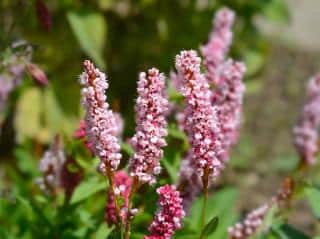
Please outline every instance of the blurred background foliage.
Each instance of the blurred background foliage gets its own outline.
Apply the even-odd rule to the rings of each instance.
[[[77,0],[1,0],[0,5],[0,48],[2,63],[22,49],[14,46],[15,42],[23,41],[32,48],[32,61],[44,71],[49,81],[48,86],[44,87],[34,83],[32,72],[24,74],[22,83],[10,95],[5,108],[0,114],[2,130],[0,136],[0,226],[0,238],[105,238],[111,231],[104,222],[105,189],[106,185],[102,177],[96,171],[97,160],[91,158],[72,138],[73,131],[77,128],[82,115],[79,103],[80,99],[78,77],[82,70],[83,59],[91,59],[108,74],[110,87],[107,93],[113,109],[120,112],[125,119],[124,139],[134,133],[134,105],[138,73],[153,66],[157,67],[168,76],[174,65],[174,57],[182,49],[197,49],[207,41],[215,11],[225,5],[236,11],[233,42],[230,56],[246,63],[248,70],[245,81],[247,89],[243,132],[239,144],[223,177],[217,183],[207,219],[219,215],[220,225],[212,238],[226,238],[226,227],[237,219],[236,206],[246,211],[256,206],[273,193],[281,176],[294,169],[298,161],[292,149],[288,134],[303,102],[295,97],[303,94],[303,82],[296,79],[292,85],[287,78],[300,79],[316,72],[317,56],[279,46],[261,32],[257,19],[284,25],[290,23],[290,13],[284,0]],[[43,196],[34,184],[34,179],[40,175],[37,168],[39,158],[58,132],[64,136],[67,153],[74,156],[81,169],[84,180],[76,190],[70,203],[60,191],[55,197]],[[185,149],[185,136],[172,125],[169,132],[169,145],[177,145],[178,152],[166,149],[163,164],[169,179],[160,179],[161,184],[175,181],[180,159]],[[135,229],[140,232],[132,238],[140,238],[155,208],[156,199],[152,190],[143,189],[150,199],[145,213],[135,218]],[[177,239],[196,232],[201,202],[200,198],[195,204],[190,217],[186,221],[187,228],[178,233]],[[301,219],[297,224],[303,225],[305,230],[314,232],[318,228],[299,212]],[[319,196],[316,191],[309,198],[314,206]],[[133,152],[123,143],[125,159]],[[289,114],[291,119],[285,117],[290,103],[295,103]],[[293,65],[302,65],[303,73],[297,69],[289,69]],[[302,203],[300,212],[308,209]],[[241,192],[233,186],[245,188]],[[269,238],[292,238],[288,237],[264,237]],[[313,206],[315,213],[320,208]],[[309,221],[306,226],[301,220]]]
[[[269,48],[268,44],[260,34],[254,23],[255,17],[261,16],[269,20],[284,23],[288,21],[288,11],[282,0],[247,1],[241,0],[222,1],[190,0],[150,0],[130,1],[126,0],[64,1],[16,1],[3,0],[1,6],[1,35],[0,41],[2,49],[9,47],[12,42],[22,38],[32,44],[34,49],[33,56],[34,61],[40,64],[50,80],[49,89],[41,93],[47,95],[50,102],[36,101],[35,91],[23,94],[31,94],[34,107],[45,108],[45,112],[54,111],[61,112],[51,112],[58,119],[57,113],[63,114],[69,118],[79,118],[79,88],[77,81],[81,68],[82,61],[87,58],[92,59],[98,66],[107,71],[110,82],[110,89],[108,94],[116,109],[122,113],[129,122],[133,122],[133,108],[137,76],[139,72],[155,66],[167,74],[172,69],[175,55],[182,49],[197,48],[206,42],[212,25],[212,20],[215,10],[222,6],[228,6],[236,11],[237,17],[235,28],[235,38],[231,55],[246,62],[248,66],[248,76],[257,73],[262,67]],[[133,124],[126,124],[127,133],[132,134],[133,130]],[[39,133],[39,126],[34,128],[34,135]],[[24,104],[19,104],[18,112],[22,110]],[[42,141],[48,142],[46,137],[40,137]],[[34,121],[26,117],[24,121]],[[51,133],[56,130],[51,128]],[[42,106],[38,104],[48,104]]]

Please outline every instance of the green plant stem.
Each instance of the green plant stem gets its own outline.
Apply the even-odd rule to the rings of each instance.
[[[203,233],[205,225],[206,215],[207,204],[208,198],[209,179],[209,173],[210,175],[209,169],[210,168],[206,167],[204,169],[204,175],[202,176],[203,190],[203,197],[204,197],[202,210],[201,221],[201,228],[200,239],[203,239]]]
[[[113,172],[108,166],[107,169],[107,177],[109,181],[110,185],[111,192],[114,198],[115,207],[116,211],[116,217],[117,219],[116,228],[120,233],[122,225],[122,221],[120,215],[120,208],[118,204],[118,197],[115,193],[114,172],[113,174]]]
[[[204,185],[203,191],[204,195],[203,195],[204,197],[202,209],[201,220],[201,230],[200,239],[203,239],[203,233],[205,225],[206,215],[207,204],[208,198],[208,187]]]
[[[133,205],[132,199],[134,194],[138,188],[139,186],[138,179],[135,177],[133,180],[132,187],[129,195],[128,202],[128,209],[126,218],[125,229],[124,239],[128,239],[130,238],[131,224],[132,215],[131,214],[132,205]]]

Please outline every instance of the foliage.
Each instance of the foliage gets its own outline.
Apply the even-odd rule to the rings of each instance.
[[[173,57],[182,49],[195,48],[206,41],[214,11],[224,5],[234,9],[237,15],[234,44],[231,50],[231,55],[244,60],[248,67],[247,81],[249,90],[255,88],[259,82],[252,82],[250,78],[260,72],[264,65],[268,52],[269,44],[261,35],[254,22],[257,16],[282,24],[289,22],[289,13],[283,0],[252,1],[248,0],[187,1],[157,0],[139,0],[135,1],[123,0],[72,1],[66,0],[44,1],[11,1],[5,0],[0,3],[0,11],[4,13],[0,18],[1,27],[0,34],[1,61],[3,62],[18,51],[12,44],[17,39],[26,39],[32,48],[32,61],[39,63],[49,79],[49,86],[44,88],[31,81],[32,75],[28,73],[24,74],[22,84],[10,95],[5,112],[1,117],[0,152],[0,238],[21,238],[25,239],[50,238],[66,238],[70,239],[91,238],[101,239],[110,238],[120,238],[116,229],[105,222],[105,210],[108,185],[105,180],[97,171],[98,161],[84,145],[82,140],[72,137],[82,115],[79,105],[79,88],[77,80],[83,58],[90,57],[100,67],[107,70],[110,81],[110,96],[113,109],[121,112],[125,119],[126,124],[124,136],[132,135],[134,124],[133,104],[136,92],[136,76],[139,71],[155,65],[165,72],[169,72],[173,66]],[[207,239],[219,238],[227,238],[227,230],[240,216],[236,211],[240,190],[224,182],[214,186],[210,192],[204,230],[200,225],[203,196],[198,197],[184,220],[182,229],[175,234],[174,238],[199,238],[200,233]],[[175,123],[170,122],[167,143],[175,146],[166,148],[161,162],[163,169],[156,187],[143,187],[133,196],[139,210],[132,223],[132,238],[143,238],[156,210],[157,197],[154,188],[164,184],[173,184],[177,182],[181,159],[189,148],[188,139]],[[82,182],[74,189],[71,198],[61,187],[51,194],[41,190],[36,183],[37,178],[42,177],[38,168],[39,159],[57,134],[62,135],[66,154],[75,160],[68,171],[81,174]],[[287,215],[291,208],[281,211],[277,211],[265,219],[265,226],[254,238],[311,238],[287,222]],[[311,183],[295,171],[295,165],[286,166],[286,172],[291,173],[298,179],[301,193],[297,192],[292,201],[306,199],[317,221],[320,217],[319,201],[320,195],[318,183],[311,172]],[[127,142],[123,140],[121,147],[125,163],[134,152]],[[244,169],[247,159],[230,162],[232,166]],[[173,90],[169,92],[170,100],[180,102],[182,97]],[[251,142],[240,142],[241,148],[246,154],[250,153]]]

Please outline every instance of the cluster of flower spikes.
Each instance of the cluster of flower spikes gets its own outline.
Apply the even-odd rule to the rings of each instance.
[[[138,92],[138,97],[136,101],[136,132],[131,140],[131,144],[135,150],[134,156],[130,159],[130,164],[129,168],[130,172],[130,176],[137,178],[139,182],[152,184],[155,183],[155,175],[160,173],[161,169],[159,161],[163,155],[162,147],[166,146],[165,136],[167,135],[167,127],[166,114],[169,104],[165,90],[165,80],[163,75],[157,68],[152,68],[146,73],[140,73],[137,90]]]
[[[49,193],[53,191],[62,185],[61,179],[62,179],[61,175],[66,161],[66,157],[60,137],[56,136],[54,141],[50,148],[45,152],[39,163],[39,169],[42,174],[42,177],[37,179],[37,183],[44,192]]]
[[[241,120],[242,104],[244,90],[244,86],[242,80],[245,70],[244,64],[230,60],[225,60],[227,54],[231,44],[232,38],[232,29],[235,13],[229,9],[223,8],[216,13],[214,20],[214,26],[208,42],[201,50],[204,57],[204,63],[206,70],[206,78],[209,83],[214,83],[215,87],[212,93],[212,104],[217,108],[217,116],[220,127],[219,141],[221,142],[221,146],[217,156],[222,164],[229,160],[230,147],[236,142]],[[199,184],[195,174],[184,173],[190,163],[187,162],[191,157],[184,159],[180,169],[180,182],[193,182],[185,187],[182,193],[185,202],[191,202],[199,191]],[[186,120],[190,110],[189,108],[185,108],[183,112],[177,112],[176,117],[180,129],[186,131]],[[171,78],[175,87],[181,87],[183,76],[180,74],[171,74]],[[191,203],[186,203],[185,206]]]
[[[201,60],[193,50],[183,51],[178,55],[176,57],[176,68],[179,74],[183,75],[183,83],[180,91],[185,98],[186,106],[186,130],[191,146],[191,162],[196,171],[201,178],[208,180],[211,178],[218,176],[222,168],[222,165],[217,156],[220,152],[221,144],[219,140],[219,127],[217,119],[217,110],[211,103],[212,94],[209,88],[209,85],[204,75],[200,71],[200,66]]]
[[[316,159],[315,154],[319,151],[318,144],[318,130],[320,123],[320,106],[319,108],[320,100],[320,73],[310,79],[307,88],[307,98],[301,114],[297,124],[293,129],[294,137],[294,144],[296,149],[304,163],[311,165],[315,163]]]
[[[229,155],[232,144],[233,146],[237,141],[240,127],[241,123],[241,119],[243,96],[245,89],[245,87],[242,81],[245,71],[245,65],[240,62],[235,62],[231,60],[227,60],[223,65],[220,72],[219,77],[220,80],[213,92],[213,96],[212,99],[213,105],[217,106],[218,112],[218,119],[220,123],[221,148],[222,148],[219,156],[223,162],[229,161]]]
[[[179,190],[178,192],[175,187],[176,186],[166,185],[156,189],[159,196],[158,203],[159,208],[155,216],[153,221],[149,227],[149,235],[144,237],[144,239],[171,239],[175,231],[181,227],[181,223],[182,219],[185,215],[182,205],[182,199],[180,196]]]
[[[115,173],[114,184],[115,182],[115,194],[119,197],[123,199],[122,205],[119,205],[120,209],[120,216],[122,221],[125,222],[128,214],[127,213],[129,202],[129,197],[131,190],[132,184],[132,180],[125,171],[119,171]],[[116,211],[114,199],[114,196],[110,188],[108,191],[108,199],[106,207],[106,211],[105,216],[106,220],[109,225],[116,224],[117,222]]]
[[[119,153],[120,147],[117,136],[117,126],[115,117],[113,113],[109,108],[109,106],[106,102],[105,90],[108,88],[108,85],[105,74],[96,69],[90,61],[86,60],[84,64],[85,71],[80,75],[80,82],[83,86],[82,91],[82,103],[86,110],[85,121],[86,129],[89,143],[94,154],[100,158],[100,169],[102,173],[106,174],[107,170],[111,170],[113,171],[117,169],[122,155]]]
[[[247,239],[254,235],[261,226],[266,216],[269,211],[269,209],[275,205],[279,208],[283,207],[290,204],[290,199],[293,193],[294,185],[292,178],[286,177],[276,195],[272,197],[270,201],[264,204],[260,207],[254,210],[247,215],[242,222],[238,222],[233,226],[228,228],[229,239]]]

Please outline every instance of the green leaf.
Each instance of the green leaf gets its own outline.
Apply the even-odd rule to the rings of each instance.
[[[266,17],[267,20],[272,21],[278,23],[288,23],[290,18],[289,10],[287,4],[282,0],[272,0],[268,2],[263,8],[262,14]]]
[[[311,238],[302,232],[300,231],[288,224],[283,224],[279,229],[283,234],[284,235],[289,239],[311,239]]]
[[[71,199],[71,204],[74,204],[86,199],[91,196],[102,190],[103,190],[107,188],[107,183],[105,182],[90,181],[88,182],[84,182],[79,185],[74,192]]]
[[[262,53],[257,51],[249,50],[244,54],[244,60],[247,67],[247,72],[245,73],[249,76],[253,75],[257,73],[261,70],[265,62],[265,59]]]
[[[226,238],[227,234],[227,228],[236,220],[237,214],[233,212],[233,209],[238,196],[237,190],[233,188],[226,188],[216,192],[209,195],[206,217],[206,223],[209,222],[216,215],[219,219],[219,226],[214,234],[209,236],[208,239],[222,238]],[[190,229],[197,231],[198,235],[200,234],[199,229],[200,231],[200,225],[201,210],[203,201],[203,197],[201,195],[194,203],[191,209],[190,214],[185,221],[190,224]]]
[[[309,187],[305,189],[305,194],[309,203],[310,206],[315,216],[319,219],[320,219],[320,190],[318,189]]]
[[[266,20],[272,21],[278,23],[288,23],[289,21],[289,11],[285,1],[281,0],[272,0],[267,3],[267,4],[263,9],[263,15],[268,19]]]
[[[210,235],[214,233],[216,230],[217,229],[219,220],[218,217],[214,217],[214,218],[209,221],[209,222],[204,228],[201,234],[206,238]]]
[[[128,154],[130,156],[132,156],[134,153],[134,151],[130,144],[129,144],[125,142],[121,142],[121,150],[122,150]]]
[[[105,222],[102,222],[100,226],[98,228],[95,234],[95,239],[106,239],[109,235],[112,232],[113,228],[109,228]]]
[[[16,137],[18,142],[22,142],[27,139],[31,138],[35,138],[42,142],[48,140],[48,132],[44,130],[41,124],[42,100],[42,96],[41,92],[38,88],[32,87],[27,89],[26,89],[20,97],[17,104],[16,113],[14,121],[14,127],[16,131]]]
[[[161,164],[162,163],[164,167],[167,171],[172,181],[172,182],[176,182],[178,178],[178,174],[180,161],[179,158],[182,156],[178,153],[177,152],[174,156],[174,159],[172,164],[169,159],[165,157],[161,160]]]
[[[105,19],[102,14],[94,12],[81,13],[70,11],[67,15],[68,20],[72,30],[78,41],[82,49],[87,55],[91,57],[96,64],[100,67],[104,69],[106,65],[102,54],[104,46],[106,42],[107,25]]]

